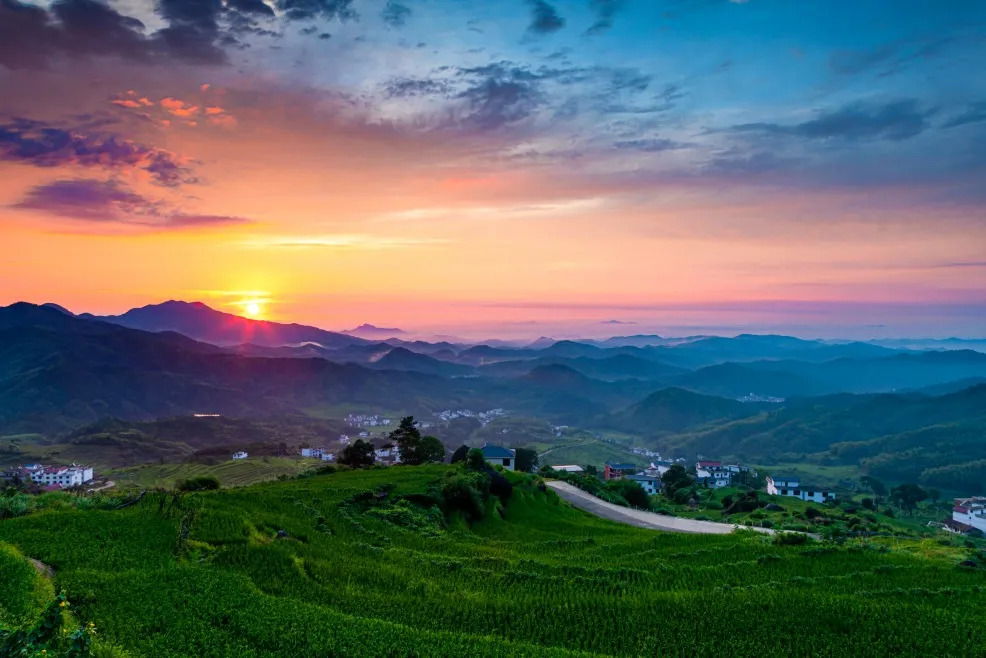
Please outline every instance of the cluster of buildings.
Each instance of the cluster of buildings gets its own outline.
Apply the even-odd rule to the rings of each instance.
[[[348,424],[353,426],[362,428],[371,427],[387,426],[391,425],[392,420],[388,418],[384,418],[376,414],[348,414],[345,420]]]
[[[322,448],[316,447],[302,447],[299,452],[300,456],[310,458],[319,459],[323,461],[330,462],[334,460],[335,456],[333,453],[329,452]]]
[[[649,494],[657,494],[661,488],[661,476],[665,473],[676,463],[681,463],[681,460],[675,461],[657,459],[653,461],[645,468],[640,468],[636,464],[609,461],[605,463],[603,475],[605,480],[619,480],[624,479],[637,482]],[[756,473],[750,467],[733,464],[726,464],[716,461],[699,461],[695,468],[696,484],[711,488],[717,488],[729,486],[738,474],[746,472]],[[562,467],[553,467],[557,469]]]
[[[461,410],[445,410],[435,413],[435,417],[440,421],[444,422],[448,422],[457,418],[477,418],[483,427],[487,426],[491,421],[499,417],[503,417],[508,415],[504,409],[498,408],[484,411],[476,412],[467,409]]]
[[[13,468],[0,474],[0,478],[11,481],[16,479],[25,482],[33,482],[48,490],[56,490],[80,486],[94,479],[93,467],[74,464],[70,466],[47,466],[40,464],[28,464],[23,466]]]
[[[954,499],[952,518],[944,522],[943,529],[958,534],[969,534],[977,530],[986,534],[986,497],[973,497],[971,498],[960,498]]]

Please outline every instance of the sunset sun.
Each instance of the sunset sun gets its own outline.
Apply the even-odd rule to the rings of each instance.
[[[256,317],[260,315],[262,309],[260,304],[257,302],[247,302],[245,305],[245,311],[248,316],[252,317]]]

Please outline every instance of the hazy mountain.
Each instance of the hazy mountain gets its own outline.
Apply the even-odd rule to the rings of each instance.
[[[368,342],[358,337],[327,331],[314,327],[297,324],[286,324],[246,318],[215,310],[200,302],[168,301],[163,303],[132,309],[121,315],[100,317],[84,314],[78,317],[99,319],[130,328],[148,331],[175,331],[195,339],[218,345],[239,345],[245,343],[264,346],[298,345],[305,343],[316,343],[327,348],[337,348]]]
[[[345,330],[341,333],[371,340],[379,340],[407,334],[406,332],[398,328],[393,328],[379,327],[365,323],[351,330]]]
[[[412,351],[403,347],[396,347],[390,349],[385,355],[370,364],[372,368],[380,370],[390,370],[411,371],[448,377],[458,377],[470,375],[476,373],[473,368],[466,366],[439,360],[430,356]]]
[[[651,436],[668,432],[679,432],[687,428],[704,425],[717,420],[740,418],[760,413],[761,407],[719,397],[703,395],[682,389],[673,387],[660,390],[624,410],[614,414],[607,420],[608,424],[623,430]]]
[[[530,360],[504,361],[484,366],[480,369],[480,373],[495,376],[520,376],[540,366],[549,365],[560,365],[568,367],[588,377],[606,381],[626,379],[637,379],[653,381],[663,381],[686,371],[681,368],[625,354],[616,355],[600,358],[580,357],[576,358],[554,357],[540,357]]]

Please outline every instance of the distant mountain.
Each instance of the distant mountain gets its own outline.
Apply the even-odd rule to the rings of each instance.
[[[540,366],[551,365],[560,365],[568,367],[588,377],[605,381],[612,381],[624,379],[636,379],[652,381],[664,381],[685,371],[681,368],[626,354],[617,354],[601,358],[578,357],[574,358],[544,356],[529,360],[502,361],[482,367],[479,372],[493,376],[520,376]]]
[[[52,302],[48,302],[41,305],[42,307],[57,310],[67,315],[73,315],[69,310],[62,306],[58,304]]]
[[[822,395],[833,391],[823,384],[797,372],[789,372],[785,370],[761,370],[744,363],[735,363],[729,362],[706,367],[674,377],[669,380],[676,386],[706,394],[734,398],[752,395],[786,398],[796,396]]]
[[[272,346],[299,345],[305,343],[313,343],[332,349],[368,342],[361,338],[298,324],[286,324],[246,318],[216,310],[200,302],[168,301],[163,303],[136,308],[117,316],[93,316],[85,313],[78,317],[102,320],[130,328],[153,332],[174,331],[204,342],[225,346],[245,344]]]
[[[614,427],[628,431],[650,436],[671,432],[679,432],[687,428],[705,425],[714,421],[746,417],[758,414],[762,407],[723,398],[699,394],[679,388],[665,388],[654,393],[637,403],[622,411],[612,415],[607,422]]]
[[[387,370],[410,371],[442,376],[447,377],[458,377],[467,376],[475,373],[474,369],[470,367],[439,360],[430,356],[412,351],[403,347],[396,347],[390,349],[385,355],[371,363],[370,367],[379,370]]]
[[[398,328],[392,328],[378,327],[371,324],[363,324],[353,329],[344,331],[341,333],[367,339],[373,340],[377,340],[405,335],[406,332]]]
[[[548,337],[542,336],[523,347],[526,349],[541,349],[549,347],[553,345],[557,342],[555,339]]]

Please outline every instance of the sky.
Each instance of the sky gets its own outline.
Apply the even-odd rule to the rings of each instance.
[[[112,313],[169,299],[199,300],[225,311],[341,329],[368,322],[417,332],[515,337],[771,332],[823,337],[986,336],[986,3],[969,0],[797,0],[63,0],[34,3],[0,0],[0,303],[54,301],[78,312]]]

